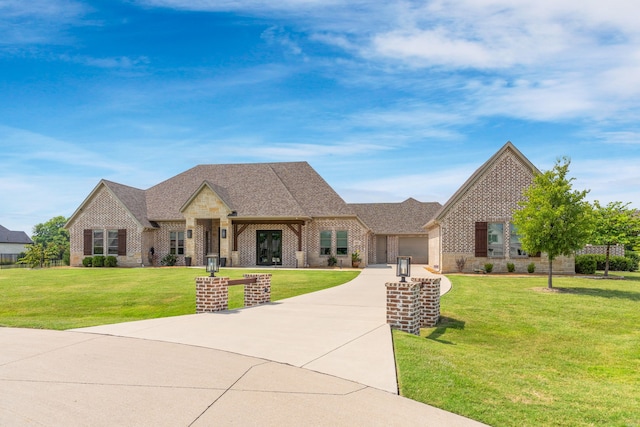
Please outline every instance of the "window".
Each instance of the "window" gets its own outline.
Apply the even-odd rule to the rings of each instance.
[[[331,248],[332,232],[330,231],[321,231],[320,234],[320,255],[331,255]]]
[[[125,229],[111,230],[93,229],[84,229],[83,253],[85,256],[98,255],[114,255],[127,256],[127,230]]]
[[[344,256],[348,254],[348,231],[336,231],[336,254],[340,256]]]
[[[177,255],[184,255],[184,247],[185,231],[170,231],[170,254]]]
[[[94,255],[104,255],[104,231],[102,230],[93,230],[93,242],[92,246]]]
[[[118,255],[118,250],[119,246],[118,241],[118,230],[108,230],[107,233],[107,237],[108,245],[107,254],[110,255]]]
[[[487,239],[488,257],[504,257],[504,223],[487,223]]]
[[[518,234],[514,224],[510,224],[510,235],[509,256],[512,258],[522,257],[526,257],[529,255],[522,249],[521,240],[521,236]]]

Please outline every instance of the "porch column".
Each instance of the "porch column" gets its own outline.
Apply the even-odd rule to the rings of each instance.
[[[220,227],[221,231],[220,242],[220,247],[219,249],[221,258],[226,258],[228,264],[231,260],[231,243],[233,235],[231,227],[231,221],[225,216],[220,217]],[[226,238],[222,238],[222,231],[224,229],[226,234]]]
[[[191,216],[186,216],[185,239],[185,257],[191,257],[195,262],[196,258],[196,218]],[[191,238],[189,238],[189,230],[191,230]]]

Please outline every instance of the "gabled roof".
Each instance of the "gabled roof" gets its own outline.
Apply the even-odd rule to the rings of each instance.
[[[509,140],[503,147],[499,150],[488,160],[474,172],[471,176],[442,207],[434,216],[431,220],[424,224],[423,227],[427,228],[435,224],[440,220],[443,219],[448,212],[474,185],[487,171],[491,169],[494,165],[505,153],[509,152],[515,156],[526,168],[531,170],[534,175],[541,173]]]
[[[0,225],[0,243],[26,244],[32,244],[33,242],[24,231],[12,231]]]
[[[424,224],[433,218],[442,205],[437,202],[421,202],[410,198],[400,203],[372,203],[350,204],[350,205],[368,228],[369,227],[375,234],[425,234],[426,232],[423,227]]]
[[[294,217],[303,218],[326,216],[355,216],[354,212],[344,201],[317,173],[307,162],[283,162],[281,163],[224,164],[199,165],[150,188],[145,192],[148,219],[153,220],[183,220],[182,209],[205,182],[220,196],[230,209],[236,211],[238,218],[290,218]]]
[[[123,206],[142,227],[149,228],[157,227],[157,225],[148,220],[145,198],[145,191],[140,189],[120,184],[102,179],[80,206],[72,215],[64,226],[68,228],[77,215],[82,211],[84,207],[93,197],[101,187],[105,187]]]

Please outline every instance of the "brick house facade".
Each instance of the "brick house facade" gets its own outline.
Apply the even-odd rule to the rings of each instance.
[[[347,204],[307,162],[294,162],[216,165],[199,165],[145,190],[102,180],[71,217],[66,225],[71,237],[71,266],[80,266],[84,257],[100,254],[117,256],[119,266],[135,266],[158,265],[168,253],[176,256],[178,265],[204,265],[208,253],[218,254],[226,266],[276,265],[286,267],[326,266],[330,257],[336,257],[339,266],[351,267],[351,253],[358,251],[362,267],[372,264],[395,263],[397,256],[411,255],[414,263],[425,264],[443,272],[457,272],[456,260],[466,259],[464,271],[472,271],[491,261],[496,272],[506,271],[506,262],[516,263],[516,271],[526,271],[527,264],[534,262],[538,272],[546,272],[548,265],[545,255],[529,257],[517,247],[517,236],[512,235],[511,218],[524,189],[530,185],[537,170],[509,141],[470,177],[444,206],[436,202],[421,202],[411,198],[399,203]],[[573,272],[573,257],[557,259],[553,269],[560,272]]]
[[[517,272],[526,272],[528,263],[534,262],[537,272],[548,272],[548,260],[545,254],[528,255],[520,249],[518,237],[511,224],[513,212],[517,209],[524,190],[532,184],[534,175],[540,172],[510,141],[472,175],[456,193],[449,199],[438,213],[424,226],[429,236],[429,252],[432,256],[430,266],[445,273],[458,271],[458,260],[465,260],[463,272],[472,272],[483,267],[485,263],[493,263],[493,272],[507,272],[507,263],[514,263]],[[574,273],[574,257],[558,257],[554,262],[554,271],[558,273]]]

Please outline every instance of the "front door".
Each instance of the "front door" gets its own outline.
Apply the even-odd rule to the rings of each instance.
[[[282,265],[282,230],[259,230],[257,233],[257,254],[256,261],[257,265]]]

